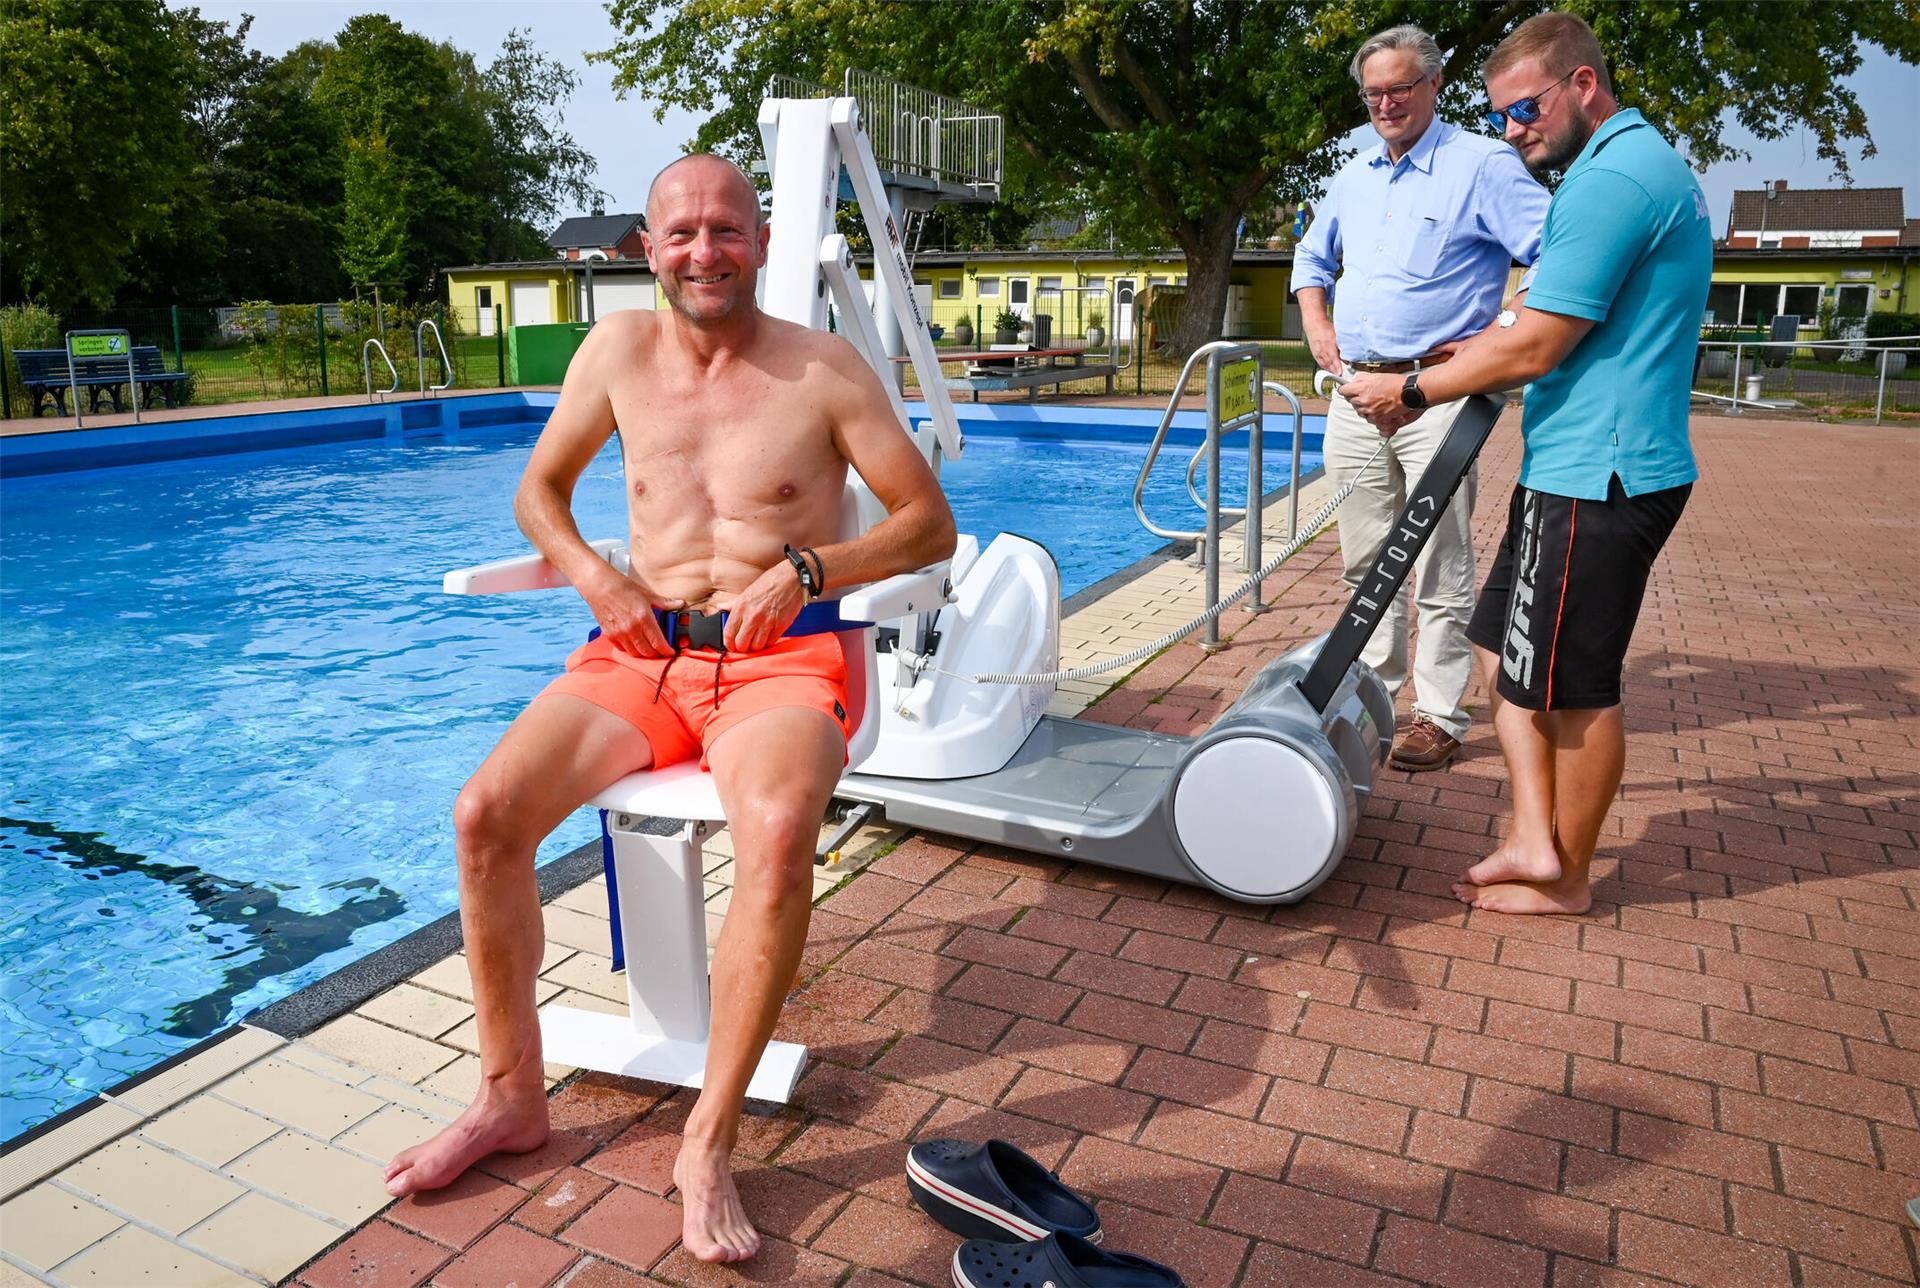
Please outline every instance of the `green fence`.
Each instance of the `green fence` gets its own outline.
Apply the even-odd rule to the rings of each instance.
[[[31,344],[58,347],[61,331],[91,328],[126,329],[136,345],[158,346],[167,369],[190,374],[181,400],[198,406],[366,392],[369,364],[375,389],[387,389],[392,377],[366,341],[379,340],[392,360],[402,391],[419,391],[421,374],[417,344],[420,322],[431,319],[443,335],[455,389],[494,388],[507,383],[506,339],[494,318],[436,304],[378,304],[368,301],[289,305],[250,304],[221,308],[190,306],[72,311],[58,317],[49,336],[35,336]],[[26,415],[27,404],[9,351],[5,365],[5,416]],[[440,384],[447,374],[430,331],[426,333],[426,384]]]

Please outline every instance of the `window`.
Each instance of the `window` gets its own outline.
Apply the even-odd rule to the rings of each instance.
[[[976,281],[976,289],[978,297],[982,299],[997,299],[1000,294],[1000,279],[996,277],[978,277]]]
[[[1083,288],[1090,293],[1104,293],[1106,280],[1102,274],[1083,277]]]
[[[1020,306],[1028,303],[1030,282],[1025,278],[1010,278],[1009,283],[1009,303],[1014,306]]]
[[[1059,293],[1062,288],[1063,279],[1059,276],[1041,276],[1038,280],[1038,291],[1043,292]]]
[[[950,300],[962,298],[962,284],[961,279],[957,278],[942,278],[937,282],[938,298]]]
[[[1816,323],[1822,292],[1821,288],[1817,285],[1788,285],[1783,288],[1779,313],[1797,315],[1804,326]]]

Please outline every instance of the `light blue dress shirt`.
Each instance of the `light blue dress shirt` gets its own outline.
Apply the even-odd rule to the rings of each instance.
[[[1323,287],[1331,293],[1337,341],[1347,361],[1398,361],[1414,358],[1485,328],[1498,312],[1512,263],[1534,264],[1551,195],[1531,176],[1518,154],[1507,143],[1468,132],[1437,118],[1397,164],[1389,160],[1385,143],[1354,158],[1337,173],[1296,250],[1290,288]]]
[[[1698,478],[1688,432],[1691,378],[1712,270],[1712,232],[1706,200],[1690,167],[1637,110],[1624,108],[1601,125],[1563,177],[1547,219],[1542,260],[1526,302],[1529,308],[1589,320],[1594,325],[1557,367],[1528,386],[1523,417],[1524,451],[1520,482],[1531,489],[1576,498],[1604,501],[1615,474],[1629,497],[1687,484]]]

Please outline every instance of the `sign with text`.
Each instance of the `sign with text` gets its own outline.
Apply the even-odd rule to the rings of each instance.
[[[1260,405],[1258,381],[1258,364],[1255,359],[1247,358],[1222,365],[1220,374],[1219,415],[1222,426],[1253,415]]]
[[[71,333],[67,338],[69,356],[75,358],[126,358],[129,354],[129,336],[125,331],[105,333]]]

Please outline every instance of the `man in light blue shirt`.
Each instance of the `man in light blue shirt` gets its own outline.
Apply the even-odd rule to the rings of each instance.
[[[1509,508],[1508,529],[1469,629],[1480,669],[1494,695],[1494,722],[1512,781],[1513,826],[1491,856],[1468,869],[1453,891],[1466,904],[1507,913],[1581,913],[1591,905],[1590,862],[1621,779],[1626,746],[1620,694],[1623,662],[1654,561],[1680,517],[1697,473],[1688,437],[1689,385],[1711,272],[1712,237],[1706,204],[1690,168],[1640,113],[1616,102],[1598,42],[1581,18],[1550,12],[1521,23],[1482,68],[1496,123],[1534,171],[1563,173],[1546,224],[1537,274],[1517,320],[1466,343],[1444,369],[1409,375],[1356,375],[1342,392],[1370,420],[1391,426],[1427,403],[1527,383],[1522,471]]]
[[[1295,254],[1292,281],[1315,362],[1328,371],[1413,372],[1447,359],[1450,345],[1483,329],[1499,311],[1512,262],[1533,263],[1550,198],[1510,147],[1436,118],[1442,56],[1433,39],[1417,27],[1401,25],[1364,42],[1351,65],[1381,145],[1364,151],[1337,174]],[[1420,640],[1413,666],[1413,719],[1397,739],[1391,756],[1396,767],[1416,771],[1443,768],[1457,751],[1470,721],[1463,702],[1473,671],[1466,631],[1474,602],[1475,563],[1470,542],[1473,480],[1469,475],[1414,569]],[[1341,508],[1339,525],[1345,578],[1354,587],[1364,578],[1407,498],[1458,414],[1460,402],[1437,405],[1403,425],[1376,431],[1337,395],[1329,408],[1324,454],[1329,481],[1338,487],[1353,479],[1356,488]],[[1408,611],[1404,595],[1391,605],[1362,656],[1396,694],[1409,673]]]

